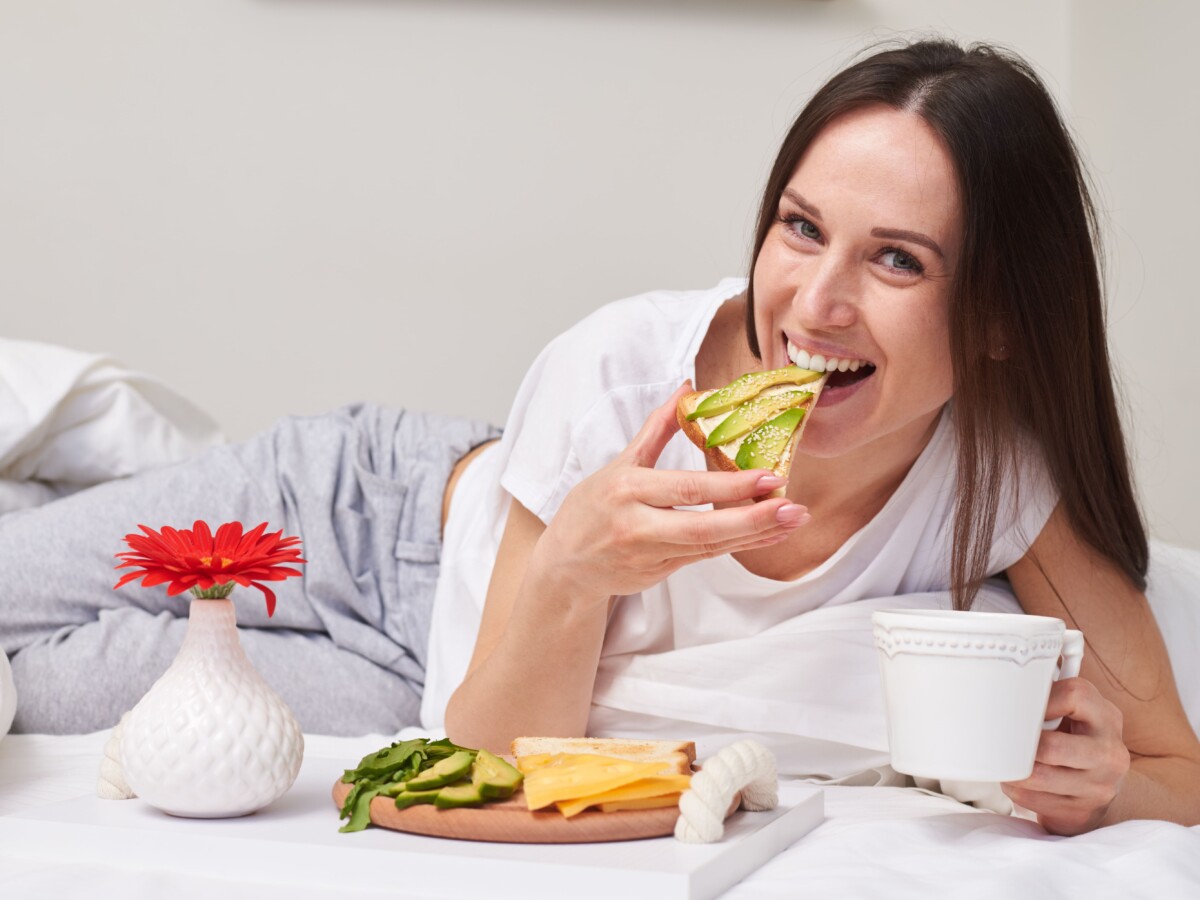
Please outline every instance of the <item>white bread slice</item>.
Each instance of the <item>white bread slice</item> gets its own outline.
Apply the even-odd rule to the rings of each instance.
[[[707,459],[719,470],[735,472],[740,471],[735,460],[744,437],[716,447],[706,447],[707,436],[738,408],[710,417],[701,417],[692,421],[686,419],[704,399],[717,391],[707,390],[690,393],[681,398],[677,405],[677,419],[685,435],[704,452]],[[826,374],[816,381],[801,385],[783,384],[766,389],[758,395],[787,390],[800,390],[812,393],[812,398],[802,405],[806,409],[806,413],[773,470],[773,474],[786,479],[789,474],[796,446],[801,439],[828,378]],[[756,499],[785,496],[785,488],[780,488]]]
[[[582,738],[518,737],[511,742],[510,753],[514,758],[544,754],[593,754],[640,762],[661,761],[665,764],[661,774],[690,774],[696,757],[695,743],[688,741],[649,740],[618,738]]]

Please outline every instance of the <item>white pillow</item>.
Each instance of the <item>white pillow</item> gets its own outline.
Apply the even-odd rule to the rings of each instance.
[[[1164,638],[1182,703],[1193,729],[1200,735],[1200,551],[1173,546],[1159,541],[1152,541],[1146,595]]]

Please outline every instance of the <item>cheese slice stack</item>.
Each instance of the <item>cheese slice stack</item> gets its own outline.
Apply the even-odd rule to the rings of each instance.
[[[690,785],[690,775],[672,774],[676,764],[670,760],[654,760],[642,762],[593,754],[560,754],[536,754],[517,758],[517,767],[525,776],[523,786],[528,808],[535,811],[554,804],[564,816],[570,817],[596,805],[604,812],[678,805],[679,795]]]

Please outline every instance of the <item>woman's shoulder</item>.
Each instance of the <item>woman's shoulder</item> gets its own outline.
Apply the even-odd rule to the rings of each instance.
[[[596,309],[551,341],[545,352],[569,355],[575,367],[586,360],[602,378],[645,380],[665,380],[690,367],[708,324],[720,303],[744,289],[746,279],[726,278],[714,287],[700,290],[655,290],[611,301]]]
[[[562,422],[575,431],[596,412],[608,406],[630,407],[625,417],[640,424],[637,412],[647,403],[662,403],[656,396],[665,386],[668,396],[685,378],[694,377],[695,356],[714,314],[728,297],[736,295],[744,286],[744,279],[727,279],[707,290],[657,290],[613,301],[600,307],[550,341],[531,365],[514,400],[510,425],[529,425],[529,417],[551,419],[545,408],[552,407],[569,413]]]
[[[626,444],[642,425],[647,415],[692,374],[695,354],[714,313],[724,300],[745,288],[742,279],[726,279],[712,289],[696,291],[653,291],[605,304],[551,341],[529,368],[511,407],[506,426],[506,462],[501,484],[547,522],[568,488],[584,474],[605,463]]]

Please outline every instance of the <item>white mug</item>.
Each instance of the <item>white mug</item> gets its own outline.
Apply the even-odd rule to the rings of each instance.
[[[1031,775],[1041,731],[1056,729],[1062,720],[1043,721],[1052,684],[1057,679],[1077,676],[1085,649],[1082,632],[1066,629],[1062,620],[1050,617],[948,610],[897,610],[872,613],[886,703],[888,737],[893,769],[901,773],[941,780],[1000,782],[1023,780]]]

